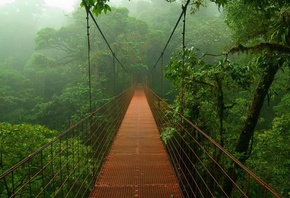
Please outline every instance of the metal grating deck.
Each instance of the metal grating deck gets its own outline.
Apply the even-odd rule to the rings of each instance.
[[[165,149],[159,137],[159,133],[145,96],[144,90],[141,87],[137,88],[121,125],[106,161],[104,165],[90,197],[95,198],[129,198],[133,197],[148,198],[177,198],[182,196],[178,183],[171,166]]]

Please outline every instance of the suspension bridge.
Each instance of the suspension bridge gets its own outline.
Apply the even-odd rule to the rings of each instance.
[[[90,111],[89,115],[71,126],[57,137],[0,175],[0,197],[58,197],[125,198],[136,197],[149,198],[206,197],[280,197],[282,196],[247,168],[221,146],[205,133],[179,113],[155,93],[145,84],[134,85],[115,97],[95,111]],[[185,13],[189,0],[186,5],[182,7],[182,12],[162,53],[154,67],[158,64],[179,22],[183,15],[185,23]],[[87,7],[88,39],[88,50],[89,76],[90,78],[90,60],[89,15],[93,18],[95,25],[99,28],[90,11]],[[113,55],[123,68],[124,67],[116,57],[100,29],[99,29]],[[162,141],[160,137],[162,132]]]
[[[56,138],[8,170],[0,176],[0,193],[1,197],[121,197],[254,197],[281,197],[278,193],[248,169],[217,143],[182,115],[176,112],[163,100],[147,87],[133,86],[125,91],[82,120],[72,126]],[[174,130],[163,144],[159,137],[161,131]]]

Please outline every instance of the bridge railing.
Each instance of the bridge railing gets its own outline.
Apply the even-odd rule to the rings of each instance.
[[[111,100],[100,108],[82,120],[72,126],[53,140],[42,147],[2,174],[0,176],[0,198],[9,197],[88,197],[90,193],[103,162],[108,152],[127,109],[133,93],[133,88],[131,88]]]
[[[170,157],[172,165],[179,179],[180,187],[182,188],[184,197],[260,197],[282,197],[274,190],[247,168],[209,136],[188,120],[182,115],[178,113],[163,100],[159,97],[149,88],[145,88],[148,101],[158,127]]]

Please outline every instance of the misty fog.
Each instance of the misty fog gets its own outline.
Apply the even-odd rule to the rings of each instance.
[[[59,4],[50,1],[49,7],[47,1],[41,0],[25,1],[17,0],[12,2],[0,5],[0,64],[6,71],[2,70],[1,78],[6,86],[2,87],[2,104],[8,112],[2,111],[0,116],[2,121],[19,122],[38,119],[30,116],[26,117],[21,113],[30,114],[27,110],[37,108],[39,102],[29,102],[28,98],[23,100],[21,95],[18,100],[27,102],[21,105],[16,101],[11,100],[7,98],[14,98],[13,93],[17,93],[17,89],[24,89],[23,86],[28,86],[27,89],[35,91],[40,97],[47,96],[59,95],[65,87],[58,85],[50,91],[44,87],[39,85],[46,82],[33,82],[36,78],[44,78],[35,74],[32,80],[28,73],[28,68],[42,57],[46,62],[41,64],[53,64],[57,67],[63,63],[64,65],[71,61],[77,61],[76,64],[84,64],[75,58],[81,54],[85,55],[86,35],[86,29],[85,25],[86,18],[84,9],[80,7],[80,2],[71,0],[71,4],[75,5],[74,10],[68,11],[68,7],[63,3]],[[97,18],[110,42],[117,46],[116,41],[120,39],[127,39],[130,43],[129,35],[124,38],[125,34],[120,32],[113,21],[108,21],[105,19],[114,14],[116,7],[125,8],[123,14],[128,11],[128,16],[133,17],[123,20],[140,20],[144,21],[143,27],[146,32],[150,30],[149,34],[157,36],[158,40],[153,40],[153,36],[150,42],[153,42],[160,47],[154,47],[147,56],[140,59],[141,62],[133,63],[142,66],[138,70],[151,67],[160,54],[162,48],[170,34],[175,23],[180,13],[181,7],[181,3],[177,2],[169,3],[163,0],[153,1],[138,0],[132,1],[121,0],[109,2],[113,9],[111,13],[101,15]],[[213,53],[210,42],[198,43],[204,35],[203,29],[197,28],[194,25],[202,25],[197,21],[204,20],[219,20],[220,13],[214,4],[208,4],[206,8],[202,8],[199,12],[193,15],[188,15],[187,35],[186,38],[188,47],[194,46],[208,52]],[[66,38],[61,35],[66,29],[72,33],[75,31],[78,41],[85,47],[82,52],[64,45],[68,40],[61,40]],[[165,65],[171,55],[177,49],[181,47],[181,24],[178,29],[173,38],[168,50],[165,55]],[[14,70],[18,73],[25,82],[18,82],[19,86],[11,86],[10,78],[18,78],[15,76],[11,76]],[[37,43],[39,39],[48,39],[47,42],[57,38],[59,43],[54,43],[39,47]],[[92,24],[91,31],[96,32],[93,36],[100,41],[101,38]],[[98,48],[103,45],[102,41],[92,42],[92,45]],[[123,52],[120,51],[118,55],[125,61]],[[215,49],[221,49],[224,41],[220,40],[221,46]],[[72,27],[78,23],[84,25],[77,27]],[[55,38],[51,37],[55,30]],[[66,46],[68,50],[60,49]],[[28,101],[31,106],[26,106]],[[63,78],[67,80],[70,81],[68,77]],[[116,29],[113,32],[110,28]],[[137,43],[142,41],[134,40]],[[63,46],[59,45],[63,42]],[[22,114],[15,117],[15,115]]]

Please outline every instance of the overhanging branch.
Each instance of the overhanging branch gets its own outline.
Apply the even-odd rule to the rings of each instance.
[[[253,46],[247,47],[240,44],[236,47],[234,47],[227,52],[225,53],[228,54],[232,54],[240,52],[250,52],[248,51],[256,52],[260,52],[266,50],[270,52],[277,52],[285,54],[290,54],[290,47],[280,44],[276,43],[264,42]]]
[[[207,82],[199,80],[197,80],[193,78],[191,78],[185,77],[185,81],[186,80],[189,82],[196,82],[194,83],[205,85],[211,87],[211,88],[215,88],[215,86]]]

